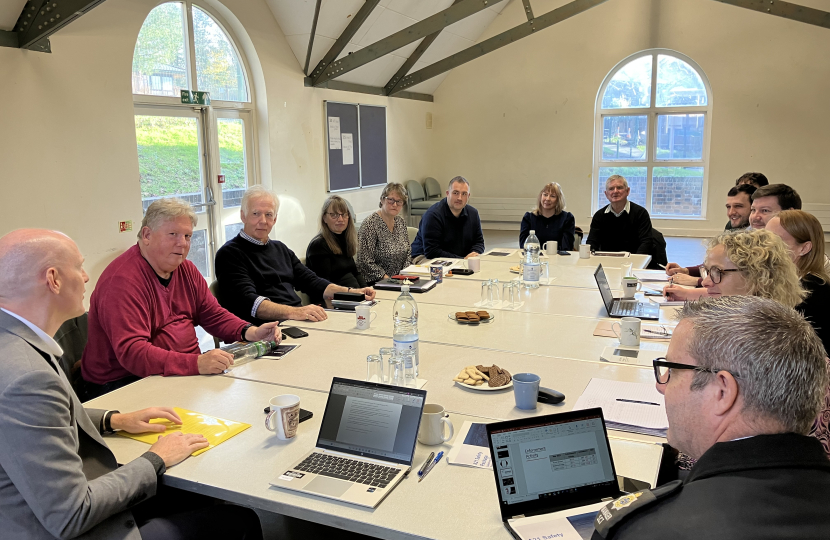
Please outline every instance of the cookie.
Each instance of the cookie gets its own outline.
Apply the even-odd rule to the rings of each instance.
[[[481,320],[485,320],[490,318],[489,312],[481,310],[483,311],[478,311],[476,312],[479,317]]]
[[[491,387],[500,387],[505,385],[509,383],[512,378],[508,375],[503,373],[499,373],[501,374],[492,375],[487,383]]]
[[[464,312],[456,312],[455,316],[457,320],[467,320],[468,318],[467,314]]]

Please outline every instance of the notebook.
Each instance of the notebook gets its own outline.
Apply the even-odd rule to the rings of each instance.
[[[412,388],[400,387],[334,377],[315,448],[269,483],[275,487],[307,493],[371,508],[375,508],[411,470],[419,425],[427,391]]]
[[[601,264],[599,264],[594,274],[595,279],[600,292],[609,317],[621,318],[624,317],[634,317],[651,320],[659,320],[659,306],[645,302],[640,302],[634,299],[624,299],[614,298],[612,292]]]
[[[381,290],[391,290],[400,291],[403,284],[400,280],[389,278],[385,278],[375,283],[373,288]],[[429,291],[437,285],[437,281],[433,280],[421,280],[415,283],[409,284],[410,293],[421,293]]]

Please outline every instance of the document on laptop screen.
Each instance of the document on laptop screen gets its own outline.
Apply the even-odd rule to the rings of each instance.
[[[370,399],[348,396],[343,411],[337,436],[337,441],[355,445],[367,446],[388,451],[393,450],[401,415],[402,405]]]

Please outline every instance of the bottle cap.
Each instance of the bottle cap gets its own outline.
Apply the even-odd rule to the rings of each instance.
[[[401,288],[401,292],[403,292],[408,293],[410,290],[409,285],[402,285]]]
[[[530,235],[535,235],[535,230],[530,230],[530,234],[529,232]]]

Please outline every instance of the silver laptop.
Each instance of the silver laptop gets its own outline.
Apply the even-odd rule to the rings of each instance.
[[[411,468],[426,391],[422,390],[334,377],[315,448],[269,483],[276,487],[313,494],[367,507],[375,508],[409,472]]]
[[[635,317],[650,320],[659,320],[659,306],[649,302],[643,302],[633,299],[626,299],[614,298],[606,276],[601,264],[599,264],[594,274],[595,279],[600,292],[609,317],[619,318],[626,317]]]

